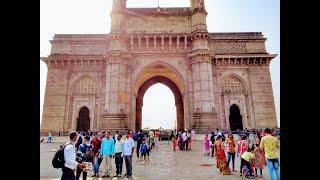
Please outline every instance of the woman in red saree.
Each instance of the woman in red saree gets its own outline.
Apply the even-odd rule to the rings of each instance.
[[[223,144],[221,135],[218,135],[216,140],[215,142],[215,146],[216,152],[215,150],[216,156],[216,163],[218,172],[223,174],[224,175],[230,175],[231,173],[231,171],[228,165],[227,166],[226,154],[225,156],[224,146]]]

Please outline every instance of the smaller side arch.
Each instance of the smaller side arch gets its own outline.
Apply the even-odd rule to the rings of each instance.
[[[77,120],[76,130],[79,131],[85,131],[90,130],[90,111],[88,107],[84,106],[82,106],[79,111],[78,115]]]
[[[236,104],[232,104],[229,108],[229,115],[228,119],[229,117],[230,130],[232,131],[236,131],[238,129],[243,130],[243,126],[242,117],[239,106]]]

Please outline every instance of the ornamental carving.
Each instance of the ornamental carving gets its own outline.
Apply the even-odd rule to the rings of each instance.
[[[98,91],[98,87],[94,80],[91,78],[89,77],[85,77],[80,80],[79,79],[73,87],[72,90],[72,95],[77,96],[95,95],[96,95]]]
[[[234,76],[230,76],[226,78],[222,81],[221,90],[221,92],[225,94],[244,94],[246,93],[246,89],[244,84],[243,83],[240,79]]]

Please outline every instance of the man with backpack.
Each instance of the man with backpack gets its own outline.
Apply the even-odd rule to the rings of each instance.
[[[75,146],[74,146],[77,141],[77,133],[75,132],[71,132],[69,136],[70,140],[70,142],[66,143],[65,147],[63,148],[63,152],[62,154],[64,158],[63,158],[62,162],[64,162],[62,166],[62,175],[61,180],[76,180],[74,171],[78,168],[83,169],[85,168],[85,165],[81,163],[76,162],[76,153]]]
[[[90,138],[89,136],[85,136],[84,139],[83,144],[80,145],[78,151],[76,155],[76,159],[78,163],[87,162],[91,162],[93,161],[93,157],[92,146],[90,143]],[[82,170],[81,168],[77,167],[76,176],[76,180],[79,180],[81,174],[83,171],[83,180],[86,180],[87,178],[87,172]]]

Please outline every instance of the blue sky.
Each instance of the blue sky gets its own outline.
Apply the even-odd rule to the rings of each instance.
[[[278,57],[274,59],[270,65],[270,70],[276,107],[278,123],[280,122],[280,0],[204,0],[208,14],[207,19],[208,32],[262,32],[267,39],[266,46],[268,52],[274,54],[278,54]],[[55,34],[89,34],[108,33],[110,28],[110,19],[109,15],[112,7],[112,0],[107,0],[41,0],[40,13],[40,56],[49,56],[51,47],[49,42]],[[144,101],[157,102],[157,97],[167,97],[168,101],[159,103],[150,103],[150,106],[145,104],[143,108],[148,110],[149,114],[142,113],[145,121],[158,127],[164,119],[166,124],[170,125],[175,117],[175,112],[166,110],[153,105],[164,103],[163,106],[171,107],[173,96],[170,90],[160,85],[154,85],[147,91]],[[46,65],[40,61],[40,119],[41,119],[46,77]],[[157,7],[158,0],[127,0],[127,6],[132,7]],[[159,7],[174,7],[189,6],[189,0],[159,0]],[[157,94],[157,96],[148,96],[149,90],[151,94]],[[154,115],[158,113],[164,116]],[[172,96],[170,99],[170,92]]]

